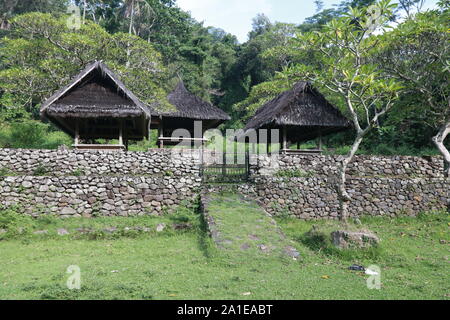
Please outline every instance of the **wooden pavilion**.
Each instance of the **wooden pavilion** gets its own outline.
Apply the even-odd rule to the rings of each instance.
[[[189,92],[181,80],[174,90],[169,94],[167,98],[170,104],[174,106],[175,110],[160,113],[160,121],[158,129],[159,132],[158,137],[160,147],[163,148],[165,144],[177,144],[183,141],[187,145],[192,145],[192,143],[203,144],[204,140],[203,135],[207,129],[215,128],[225,121],[230,120],[230,116],[222,110],[208,102],[203,100]],[[184,129],[189,132],[190,138],[184,137],[179,138],[173,135],[176,129]],[[202,125],[202,132],[194,132],[194,126],[196,121],[200,121]]]
[[[321,153],[321,138],[327,135],[345,130],[351,127],[350,121],[335,107],[326,100],[323,95],[319,92],[308,82],[301,82],[295,83],[294,88],[279,95],[279,96],[263,105],[249,121],[244,130],[247,134],[250,130],[267,129],[269,132],[272,128],[280,130],[280,141],[272,141],[274,143],[280,143],[282,153],[292,152],[307,153]],[[309,141],[318,138],[317,149],[301,150],[294,150],[288,148],[290,144],[297,143],[297,149],[299,148],[301,142]],[[269,139],[267,146],[271,142]]]
[[[140,101],[118,78],[102,61],[96,61],[88,66],[66,86],[57,92],[42,104],[40,112],[43,119],[47,119],[74,138],[74,147],[78,149],[126,149],[129,140],[141,140],[149,135],[150,125],[159,125],[158,113]],[[86,144],[81,142],[95,139],[118,139],[119,143],[115,145]]]

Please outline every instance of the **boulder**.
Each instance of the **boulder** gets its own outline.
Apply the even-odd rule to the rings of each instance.
[[[341,231],[335,231],[331,233],[331,237],[334,245],[340,249],[359,248],[367,248],[377,246],[380,241],[378,237],[373,233],[367,230],[353,231],[339,230]]]

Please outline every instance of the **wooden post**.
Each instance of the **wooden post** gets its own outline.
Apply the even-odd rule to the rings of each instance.
[[[318,150],[322,150],[322,134],[320,130],[319,132],[319,137],[317,142],[317,146]]]
[[[227,163],[226,155],[227,155],[225,151],[224,151],[222,155],[222,179],[225,180],[226,178],[226,172],[227,174],[226,167],[226,161]]]
[[[123,146],[123,121],[121,118],[119,121],[119,145]]]
[[[74,143],[76,147],[77,145],[78,147],[80,138],[79,131],[79,120],[80,119],[76,118],[75,131],[75,136]]]
[[[164,147],[164,140],[160,139],[162,138],[164,137],[163,129],[164,130],[163,124],[163,120],[161,119],[160,118],[159,132],[158,137],[159,135],[160,140],[159,141],[159,146],[162,150]]]
[[[148,128],[148,140],[150,143],[151,137],[151,116],[149,119],[147,130]]]
[[[283,141],[282,146],[283,150],[282,153],[286,153],[287,147],[287,130],[285,126],[283,126],[283,139],[282,137]]]

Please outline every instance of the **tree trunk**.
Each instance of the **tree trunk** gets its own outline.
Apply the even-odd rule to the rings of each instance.
[[[448,120],[440,129],[436,136],[435,135],[432,139],[434,143],[444,158],[444,176],[446,177],[450,177],[450,154],[449,150],[445,146],[444,142],[447,136],[450,132],[450,120]]]
[[[131,12],[129,30],[129,35],[132,35],[133,26],[134,10],[134,4],[135,4],[134,0],[132,0],[131,8]],[[130,44],[128,41],[127,48],[127,58],[126,67],[128,68],[130,65],[130,58],[131,52],[130,48]]]
[[[86,14],[87,0],[84,0],[83,7],[83,25],[85,24]]]
[[[365,134],[364,132],[359,132],[356,137],[351,148],[350,152],[341,160],[340,167],[338,173],[337,189],[339,204],[339,219],[343,222],[347,222],[348,216],[348,205],[351,200],[350,196],[346,190],[346,170],[349,164],[352,160],[362,141]]]
[[[132,0],[131,8],[130,23],[129,28],[129,32],[130,36],[132,34],[133,26],[134,10],[134,2],[135,4],[134,0]]]

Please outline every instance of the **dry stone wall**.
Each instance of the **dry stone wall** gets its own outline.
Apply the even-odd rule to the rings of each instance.
[[[0,149],[0,169],[9,170],[12,174],[27,175],[34,175],[36,172],[49,175],[65,176],[70,175],[124,175],[128,176],[139,175],[159,175],[163,174],[176,176],[191,175],[199,175],[200,161],[200,157],[198,152],[189,150],[161,149],[152,149],[146,152],[122,152],[67,150],[69,149],[53,150],[5,149]]]
[[[119,216],[158,215],[170,211],[176,206],[182,203],[188,205],[196,196],[200,187],[201,179],[197,177],[169,177],[165,176],[143,177],[122,176],[118,177],[110,176],[83,176],[77,177],[69,176],[65,177],[51,176],[11,176],[0,178],[1,205],[8,207],[17,207],[24,212],[31,215],[50,214],[59,215],[63,217],[91,216]]]
[[[214,162],[213,155],[200,156],[199,151],[163,149],[156,149],[145,152],[126,152],[54,150],[0,149],[0,206],[7,207],[14,206],[25,213],[33,215],[52,214],[63,216],[96,216],[162,214],[171,211],[178,205],[196,201],[202,188],[201,161]],[[391,157],[357,156],[349,167],[348,191],[354,197],[349,210],[354,217],[365,214],[376,215],[416,214],[421,211],[446,209],[450,202],[450,181],[443,177],[443,160],[439,157]],[[240,192],[257,199],[273,215],[289,215],[304,219],[327,218],[337,218],[338,203],[334,186],[334,175],[336,171],[338,157],[313,155],[280,155],[274,158],[261,155],[250,157],[251,169],[250,181],[237,186]]]
[[[450,203],[450,180],[441,178],[416,178],[412,179],[390,178],[350,178],[347,182],[347,189],[353,200],[348,208],[351,216],[356,217],[364,215],[384,216],[394,216],[400,214],[415,215],[423,211],[432,211],[445,210]],[[339,204],[336,192],[333,186],[333,181],[325,177],[293,178],[269,177],[258,177],[253,183],[239,186],[240,192],[257,198],[270,214],[281,216],[290,216],[304,219],[337,218]]]
[[[443,173],[444,163],[441,157],[384,156],[356,156],[349,166],[347,172],[349,176],[364,177],[418,177],[443,178]],[[266,155],[251,156],[251,171],[254,176],[263,176],[272,175],[281,170],[303,170],[307,176],[327,176],[334,175],[337,171],[339,160],[339,156],[312,155],[277,155],[270,157]]]

